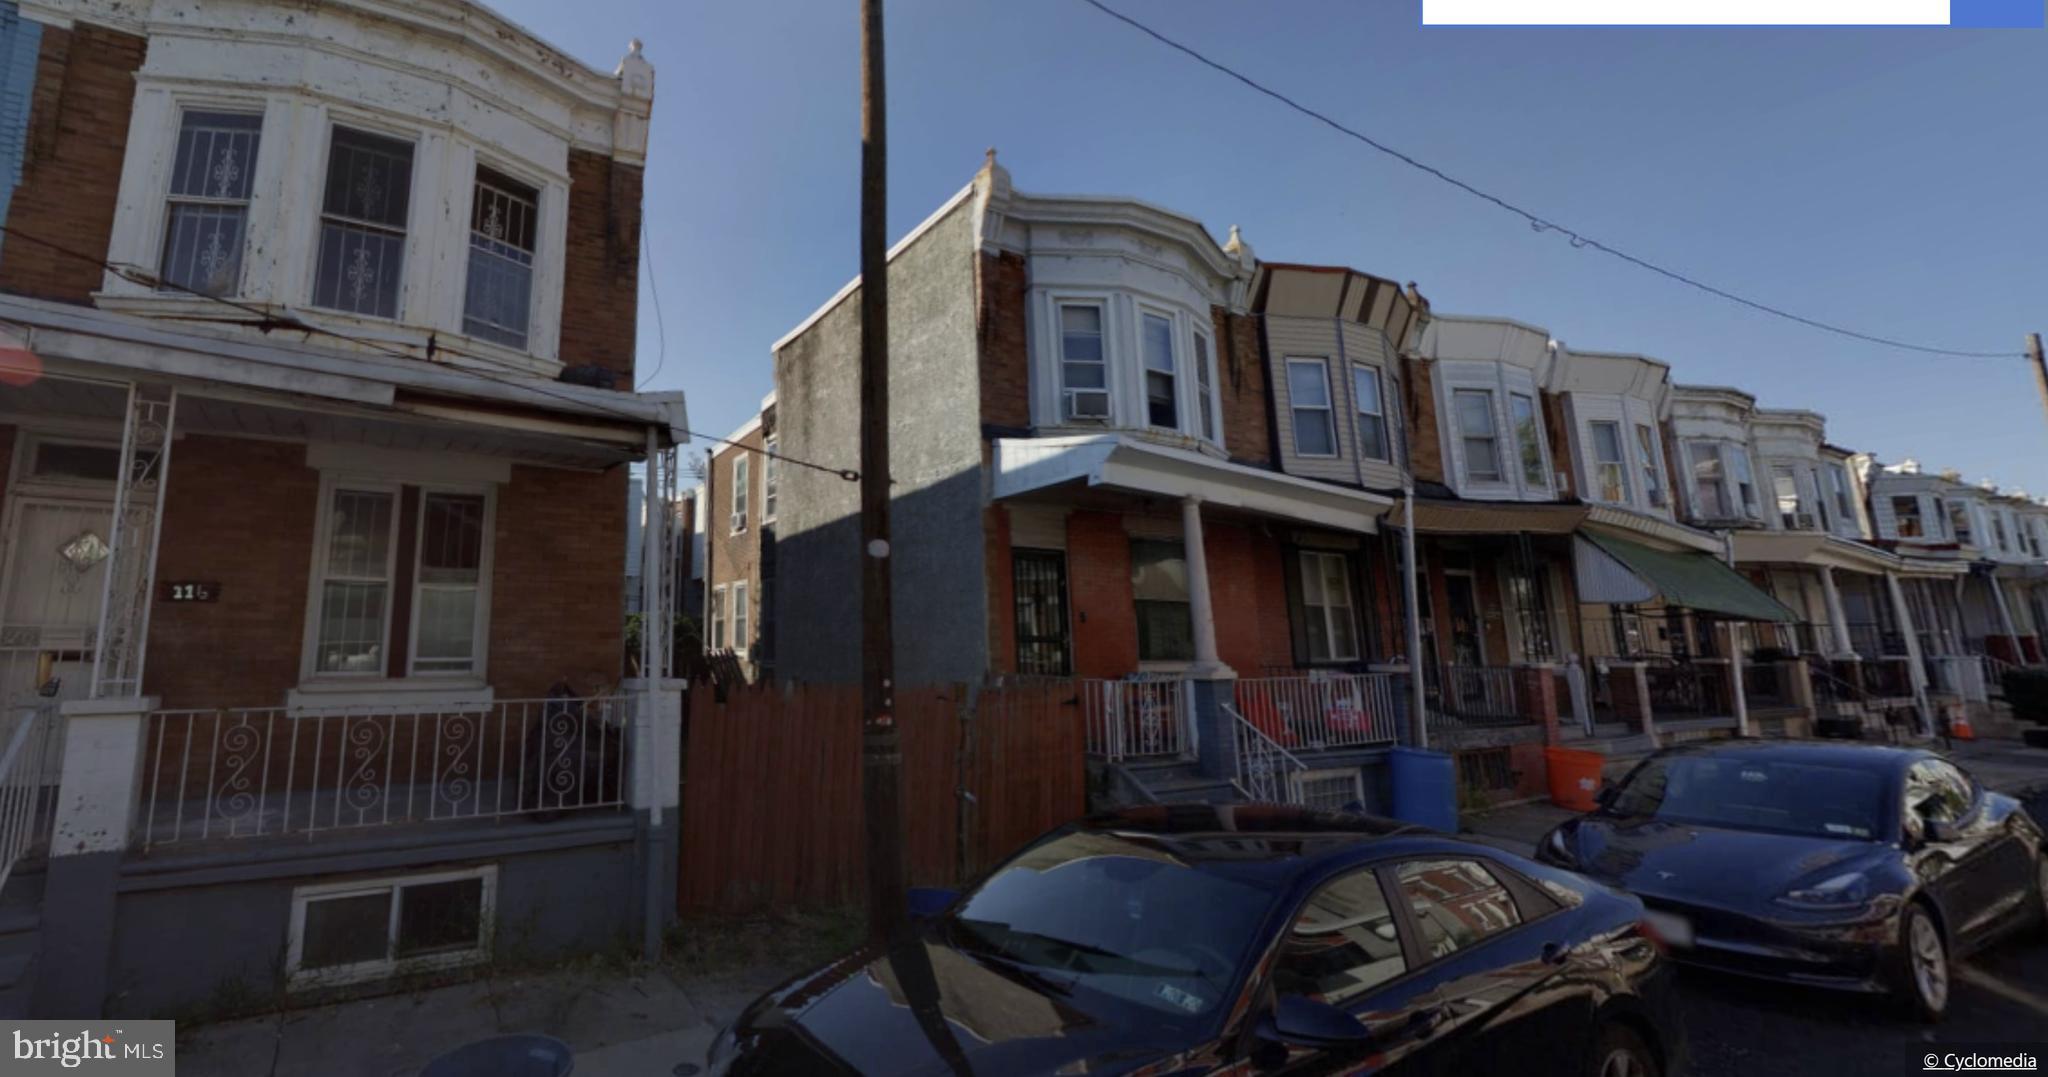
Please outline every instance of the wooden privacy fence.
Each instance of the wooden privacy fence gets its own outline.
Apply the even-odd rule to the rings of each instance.
[[[691,691],[683,797],[679,906],[689,912],[738,912],[857,901],[863,892],[864,837],[859,686],[855,685],[734,687],[720,703],[710,691]],[[1083,732],[1076,686],[1070,681],[1034,679],[917,688],[898,692],[896,715],[902,750],[902,807],[906,834],[905,863],[912,885],[950,885],[968,879],[1042,832],[1083,815],[1086,802]]]

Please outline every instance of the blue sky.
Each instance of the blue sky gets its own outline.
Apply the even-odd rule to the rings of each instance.
[[[2048,248],[2048,141],[2041,136],[2043,31],[1857,30],[1421,30],[1414,0],[1364,3],[1108,0],[1114,5],[1402,149],[1586,233],[1727,288],[1821,319],[1942,347],[2019,351],[2024,331],[2048,329],[2041,251]],[[1502,314],[1545,327],[1572,347],[1643,352],[1671,362],[1678,381],[1738,385],[1771,405],[1826,413],[1831,441],[2048,494],[2048,422],[2024,361],[1936,360],[1826,335],[1733,306],[1569,245],[1385,158],[1168,51],[1075,0],[890,0],[890,234],[899,236],[968,180],[992,145],[1023,192],[1132,194],[1199,217],[1219,239],[1233,223],[1268,260],[1340,263],[1418,283],[1440,312]],[[686,389],[695,428],[719,434],[744,420],[771,386],[770,344],[850,279],[857,267],[858,23],[853,0],[726,3],[496,0],[500,9],[584,60],[608,69],[636,35],[659,72],[645,209],[666,331],[666,362],[650,387]],[[658,349],[653,306],[643,280],[640,337],[644,372]]]

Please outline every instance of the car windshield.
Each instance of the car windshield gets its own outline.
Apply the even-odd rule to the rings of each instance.
[[[1847,767],[1716,755],[1679,755],[1650,760],[1631,775],[1609,807],[1616,814],[1732,828],[1866,841],[1879,833],[1883,804],[1883,778],[1879,773]]]
[[[947,927],[955,946],[984,959],[1007,966],[1053,993],[1068,994],[1078,988],[1180,1019],[1200,1019],[1224,1002],[1238,966],[1274,899],[1270,893],[1248,882],[1199,869],[1152,843],[1107,833],[1077,832],[1053,838],[1025,851],[995,873],[955,911]]]

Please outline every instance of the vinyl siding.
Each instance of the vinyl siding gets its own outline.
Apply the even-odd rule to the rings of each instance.
[[[1402,471],[1392,463],[1359,458],[1350,365],[1377,366],[1382,378],[1382,404],[1388,427],[1389,453],[1398,457],[1402,433],[1400,370],[1386,336],[1372,327],[1336,319],[1268,315],[1265,328],[1268,363],[1274,395],[1273,416],[1281,453],[1281,470],[1299,476],[1347,483],[1377,489],[1394,489],[1402,484]],[[1290,358],[1323,360],[1329,373],[1337,452],[1334,457],[1307,457],[1295,452],[1294,421],[1286,363]]]

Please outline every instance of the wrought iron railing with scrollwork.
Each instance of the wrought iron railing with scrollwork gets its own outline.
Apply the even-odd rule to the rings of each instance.
[[[143,758],[144,782],[137,829],[143,848],[180,842],[315,834],[333,830],[497,819],[525,815],[545,820],[572,811],[619,808],[626,803],[632,699],[624,695],[503,701],[430,707],[294,711],[278,708],[152,712]]]
[[[1295,776],[1308,770],[1306,764],[1249,721],[1230,704],[1224,703],[1222,708],[1231,719],[1236,741],[1236,774],[1232,782],[1241,795],[1254,802],[1281,803],[1300,803]]]

